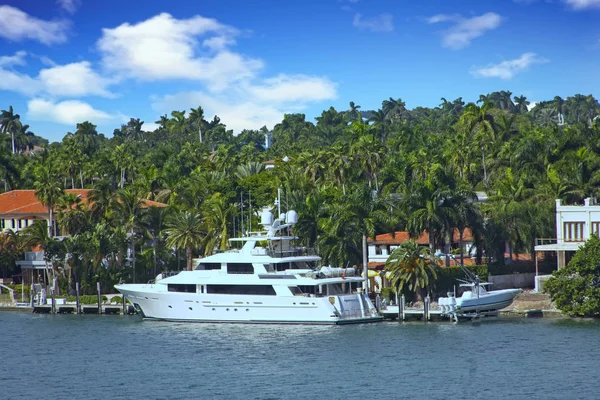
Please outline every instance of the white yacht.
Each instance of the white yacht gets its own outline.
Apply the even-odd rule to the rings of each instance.
[[[297,222],[297,213],[291,210],[274,221],[271,211],[264,210],[260,220],[266,231],[252,233],[245,237],[229,239],[232,244],[239,244],[241,248],[221,252],[202,259],[193,271],[186,271],[146,284],[121,284],[115,286],[133,305],[143,318],[173,321],[208,322],[325,324],[343,324],[377,322],[382,320],[368,296],[362,292],[363,278],[355,274],[354,268],[344,268],[317,267],[321,259],[310,249],[293,246],[297,237],[291,235],[292,226]]]

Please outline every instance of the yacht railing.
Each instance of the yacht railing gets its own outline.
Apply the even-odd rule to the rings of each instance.
[[[317,254],[316,249],[307,247],[297,247],[299,248],[285,249],[287,250],[277,249],[267,249],[266,254],[272,257],[281,258],[287,257],[310,256],[316,256]]]

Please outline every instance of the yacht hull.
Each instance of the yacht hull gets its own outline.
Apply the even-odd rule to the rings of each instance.
[[[363,295],[352,295],[317,297],[291,296],[265,296],[257,295],[249,296],[216,294],[167,292],[163,285],[141,284],[125,284],[115,286],[134,306],[143,319],[179,322],[236,323],[287,324],[348,324],[378,322],[383,319],[376,312],[368,297]]]
[[[459,312],[482,311],[486,311],[499,310],[509,306],[517,295],[521,293],[521,289],[507,289],[503,290],[490,291],[483,295],[467,299],[457,299],[456,307]]]

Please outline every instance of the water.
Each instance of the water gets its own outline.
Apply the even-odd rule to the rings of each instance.
[[[387,323],[351,326],[313,326],[190,324],[142,321],[135,316],[47,315],[1,312],[0,317],[0,337],[3,342],[0,367],[0,399],[337,399],[452,399],[457,398],[480,399],[599,399],[600,391],[597,386],[600,342],[600,322],[545,319],[502,319],[477,323]]]

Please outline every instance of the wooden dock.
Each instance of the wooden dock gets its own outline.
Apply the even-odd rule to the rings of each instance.
[[[381,310],[380,313],[386,320],[395,320],[399,319],[403,321],[419,320],[424,321],[451,321],[450,317],[442,315],[441,310],[431,310],[421,309],[405,308],[401,313],[398,306],[387,306],[386,308]]]
[[[124,307],[120,305],[101,304],[100,307],[96,304],[80,305],[80,314],[97,314],[118,315],[122,314],[131,315],[136,313],[136,312],[133,306],[128,304]],[[55,304],[55,313],[62,314],[77,314],[77,308],[76,304]],[[32,309],[33,313],[48,314],[52,313],[52,304],[44,304],[42,305],[35,305]]]

